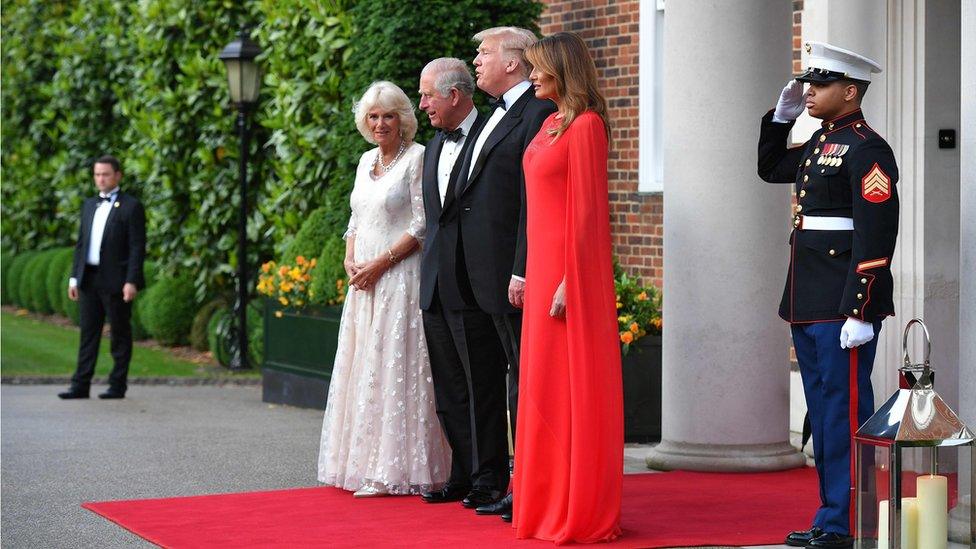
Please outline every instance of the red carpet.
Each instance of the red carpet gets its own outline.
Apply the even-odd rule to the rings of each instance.
[[[82,506],[163,547],[358,547],[551,547],[549,542],[515,540],[511,528],[497,517],[479,516],[457,504],[428,505],[416,497],[353,499],[350,493],[331,488],[308,488],[287,490],[160,499],[87,503]],[[732,474],[677,472],[625,476],[623,496],[623,537],[611,545],[618,547],[661,547],[707,545],[745,545],[780,544],[788,531],[807,527],[819,503],[815,471],[809,468],[774,473]]]

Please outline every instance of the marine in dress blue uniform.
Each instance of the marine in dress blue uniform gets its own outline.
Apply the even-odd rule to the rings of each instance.
[[[776,108],[763,116],[758,151],[758,174],[769,183],[794,183],[796,202],[790,243],[791,257],[779,315],[790,323],[811,424],[822,503],[809,530],[791,533],[786,540],[787,545],[820,548],[851,547],[853,478],[850,435],[875,411],[870,377],[882,318],[894,314],[891,264],[898,228],[897,166],[890,146],[865,122],[859,103],[872,74],[881,70],[877,63],[858,54],[828,44],[808,43],[809,69],[785,87]],[[823,119],[822,127],[802,146],[787,148],[787,138],[805,102],[812,116]],[[810,84],[804,94],[803,83]]]

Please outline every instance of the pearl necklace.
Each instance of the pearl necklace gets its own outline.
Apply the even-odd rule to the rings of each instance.
[[[394,167],[405,151],[405,142],[401,139],[398,151],[396,155],[389,165],[383,163],[382,158],[383,154],[381,149],[378,150],[376,159],[373,165],[378,165],[381,169],[383,173],[389,172]]]

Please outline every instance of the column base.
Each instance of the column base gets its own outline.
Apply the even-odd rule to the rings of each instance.
[[[652,449],[646,460],[648,469],[661,470],[685,470],[711,472],[751,472],[774,471],[802,467],[806,465],[806,458],[786,441],[772,444],[734,445],[702,444],[664,440]]]
[[[968,495],[963,497],[959,504],[949,514],[949,541],[968,544],[970,542],[971,530],[970,519],[972,511],[972,496]]]

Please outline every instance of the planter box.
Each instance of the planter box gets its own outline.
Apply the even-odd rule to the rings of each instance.
[[[628,355],[622,356],[624,399],[625,437],[626,442],[644,443],[661,440],[661,395],[662,351],[661,336],[652,336],[648,335],[638,340],[635,345],[631,345]]]
[[[268,300],[264,309],[264,362],[262,366],[263,401],[324,410],[337,346],[341,307],[307,307],[299,311],[281,308],[276,302]],[[280,318],[275,315],[278,310],[283,313]]]

